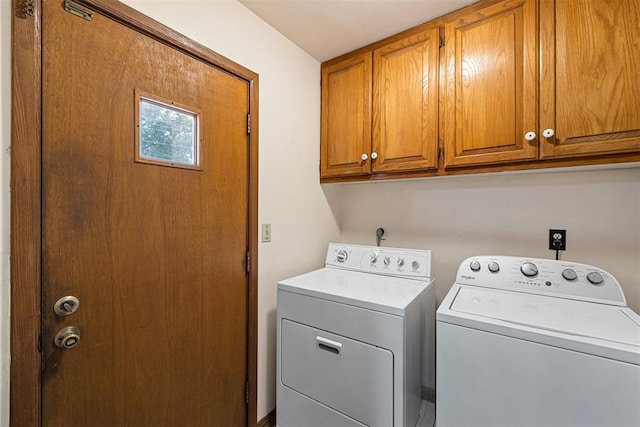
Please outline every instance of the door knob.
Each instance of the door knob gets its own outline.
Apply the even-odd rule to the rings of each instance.
[[[528,141],[533,141],[536,137],[536,133],[534,132],[527,132],[525,135],[525,139]]]
[[[70,326],[62,329],[57,333],[54,339],[54,343],[60,348],[65,349],[71,349],[76,347],[80,343],[81,332],[79,328],[74,326]]]
[[[546,138],[552,138],[550,137],[554,136],[554,130],[550,128],[543,130],[543,136]]]
[[[54,305],[54,311],[56,315],[63,316],[68,316],[74,313],[78,310],[80,302],[75,296],[66,296],[59,299]]]
[[[373,159],[377,159],[378,155],[377,152],[373,152],[371,155],[372,160]]]
[[[365,152],[364,154],[362,154],[361,158],[364,162],[365,161],[368,159],[368,156]]]

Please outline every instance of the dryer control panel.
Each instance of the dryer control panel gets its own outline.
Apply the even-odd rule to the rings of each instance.
[[[330,243],[327,253],[326,266],[342,268],[356,271],[422,280],[431,280],[431,250],[409,249]]]
[[[556,260],[503,256],[474,256],[463,261],[458,270],[456,283],[470,285],[539,294],[578,300],[625,306],[626,302],[623,291],[615,277],[606,271],[593,266],[560,260]]]

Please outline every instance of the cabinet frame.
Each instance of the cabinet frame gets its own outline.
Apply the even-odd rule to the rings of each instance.
[[[558,29],[566,27],[559,20],[556,0],[539,0],[540,16],[539,28],[540,50],[540,159],[546,159],[601,155],[620,153],[637,153],[640,149],[640,68],[637,61],[640,54],[640,45],[637,41],[640,36],[640,5],[635,1],[622,1],[606,6],[610,15],[592,13],[600,19],[610,19],[610,28],[619,30],[617,35],[601,29],[599,34],[590,26],[581,39],[573,21],[574,39],[558,42]],[[586,128],[577,134],[575,124],[573,136],[563,128],[569,125],[561,122],[562,114],[558,105],[559,74],[563,72],[570,76],[566,68],[571,66],[565,56],[559,54],[564,50],[568,50],[584,64],[589,66],[578,75],[574,75],[572,81],[577,84],[576,79],[584,85],[590,83],[594,92],[596,85],[611,83],[606,77],[615,72],[626,75],[626,86],[624,78],[617,79],[615,87],[619,94],[625,91],[633,93],[637,103],[636,110],[625,105],[625,112],[629,117],[635,114],[635,126],[615,132],[589,132]],[[600,98],[593,94],[591,98],[578,99],[575,103],[578,108],[582,108],[581,113],[564,118],[565,122],[579,122],[576,116],[582,116],[584,122],[606,121],[609,126],[613,125],[612,121],[629,123],[630,119],[603,117],[603,111],[590,111],[596,97],[598,103],[613,103],[614,99]],[[635,35],[621,40],[612,40],[611,37],[620,36],[620,32],[632,32],[635,28]],[[623,70],[617,69],[615,59],[622,61],[621,57],[628,59]],[[570,42],[589,44],[583,49],[571,49]],[[555,132],[551,138],[542,137],[543,129],[551,129]],[[599,5],[598,3],[586,3],[579,6],[582,10]],[[578,91],[566,89],[569,95]],[[578,19],[577,14],[570,14],[574,20]],[[588,105],[583,105],[585,100],[593,101]],[[570,34],[564,34],[568,40]],[[564,84],[569,87],[569,81]]]
[[[445,115],[445,168],[489,164],[536,160],[538,155],[538,142],[525,140],[525,133],[537,130],[537,69],[536,56],[538,48],[536,36],[537,12],[535,0],[512,1],[506,0],[477,11],[473,11],[446,21],[444,25],[445,41],[445,68],[446,76],[444,93]],[[491,110],[492,105],[485,105],[497,99],[489,97],[508,93],[509,87],[498,94],[490,94],[465,84],[477,74],[481,79],[492,64],[480,64],[481,60],[471,53],[465,57],[465,33],[476,31],[492,24],[496,30],[503,21],[512,25],[513,39],[505,40],[513,43],[513,51],[505,53],[491,47],[494,59],[508,57],[511,52],[514,60],[512,105],[502,106],[513,114],[514,123],[509,122],[511,118],[493,117],[474,117],[473,127],[467,121],[466,117],[475,113],[469,111],[473,104],[484,104],[485,112]],[[500,135],[497,128],[504,124],[505,120],[514,127],[503,129],[506,135]],[[490,134],[495,134],[494,138],[504,140],[493,145]],[[477,129],[477,134],[469,135],[468,127]],[[509,78],[499,74],[495,78]],[[505,61],[506,68],[513,65]]]
[[[373,55],[374,72],[373,123],[372,153],[376,153],[377,158],[372,160],[372,171],[386,173],[416,170],[435,170],[438,166],[438,141],[439,129],[438,122],[439,62],[439,27],[434,25],[416,34],[408,36],[374,50]],[[411,103],[403,108],[397,108],[398,99],[408,99]],[[406,140],[410,141],[404,147],[400,147]],[[416,113],[415,117],[411,118],[411,113]],[[405,71],[404,75],[398,74]]]
[[[348,59],[322,68],[321,93],[321,106],[322,110],[321,131],[320,177],[331,177],[369,174],[371,170],[371,164],[368,158],[370,153],[371,135],[372,52],[365,52]],[[352,100],[352,90],[359,91]],[[367,159],[362,159],[362,155],[367,155]]]

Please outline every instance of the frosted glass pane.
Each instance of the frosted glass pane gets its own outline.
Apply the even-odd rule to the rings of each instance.
[[[140,97],[140,157],[150,159],[189,165],[197,165],[197,115],[189,112],[145,99]]]

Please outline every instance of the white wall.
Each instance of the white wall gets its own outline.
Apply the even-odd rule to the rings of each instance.
[[[471,255],[495,254],[553,258],[556,253],[548,250],[548,230],[554,228],[567,229],[567,251],[561,254],[561,259],[595,265],[613,274],[622,284],[630,307],[640,313],[640,168],[627,169],[462,176],[410,181],[376,183],[342,184],[341,225],[343,242],[375,244],[375,229],[383,224],[387,235],[384,245],[434,250],[437,301],[441,301],[453,283],[460,262]]]
[[[10,320],[9,316],[10,304],[9,269],[9,189],[10,157],[9,153],[10,139],[11,69],[11,2],[7,0],[0,0],[0,7],[0,145],[0,426],[9,426],[9,420],[9,338]]]

